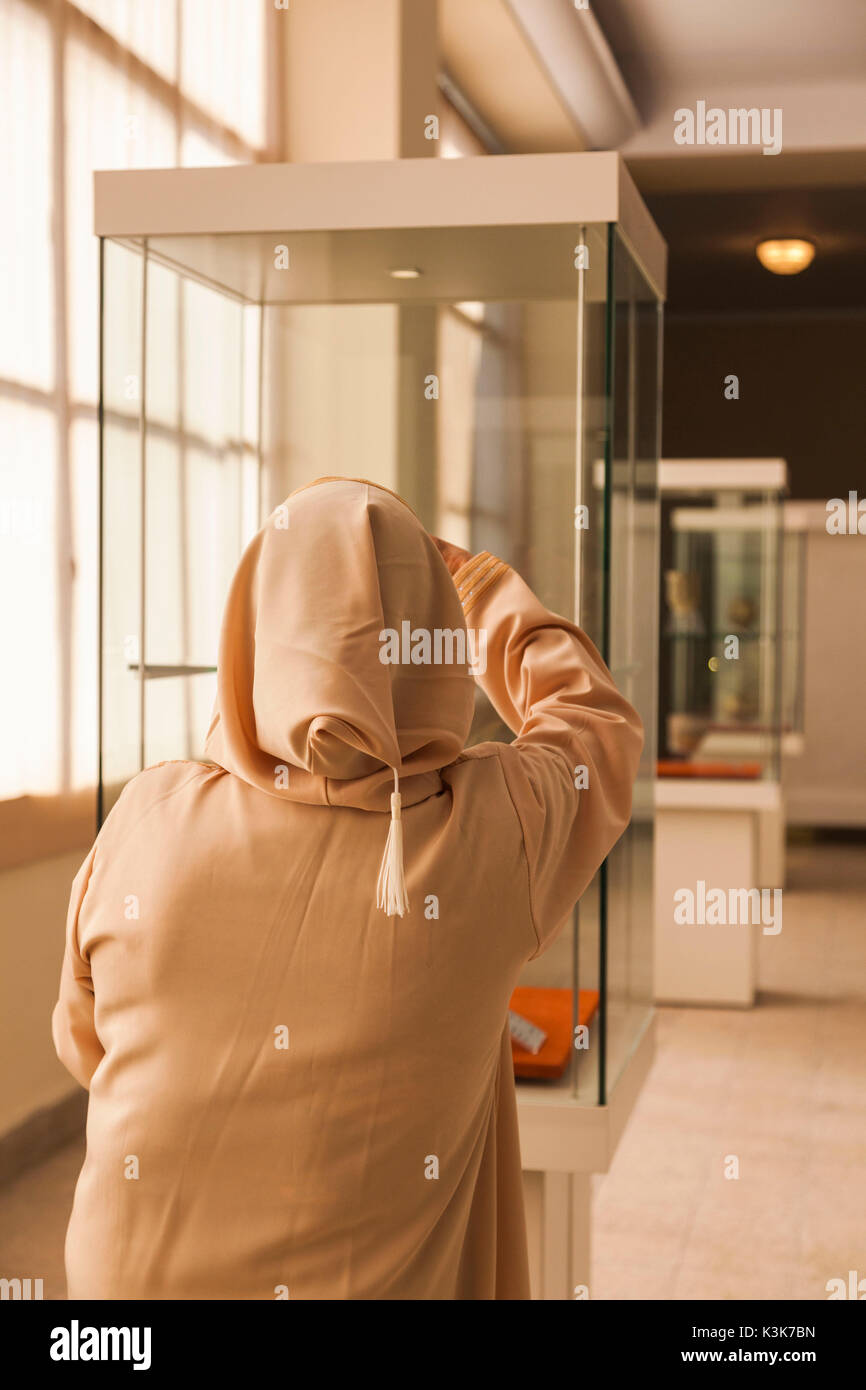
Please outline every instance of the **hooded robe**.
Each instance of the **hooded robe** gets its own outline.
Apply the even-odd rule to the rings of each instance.
[[[516,1103],[506,1011],[522,966],[549,945],[627,822],[642,739],[640,721],[581,629],[545,609],[513,569],[484,552],[451,573],[412,509],[386,489],[358,480],[324,479],[291,495],[249,544],[230,588],[220,640],[216,703],[203,762],[171,761],[141,771],[123,790],[73,884],[54,1038],[59,1057],[89,1093],[86,1152],[65,1244],[69,1294],[74,1299],[526,1299],[529,1293]],[[474,678],[458,641],[440,644],[440,662],[383,660],[383,633],[475,629],[486,668]],[[398,771],[408,911],[389,917],[376,907],[376,883]],[[477,679],[516,739],[466,749]]]

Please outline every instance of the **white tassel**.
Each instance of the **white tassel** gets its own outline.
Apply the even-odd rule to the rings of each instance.
[[[395,768],[395,789],[390,798],[391,818],[389,831],[377,881],[377,907],[391,917],[398,915],[402,918],[409,905],[404,876],[402,825],[401,818],[401,800],[398,775]]]

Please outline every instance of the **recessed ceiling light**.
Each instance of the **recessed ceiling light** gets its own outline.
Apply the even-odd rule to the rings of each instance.
[[[398,279],[412,279],[420,277],[423,271],[416,267],[399,267],[390,270],[390,277]]]
[[[780,275],[792,275],[800,273],[810,265],[815,255],[815,246],[811,241],[800,239],[770,239],[760,242],[756,248],[756,254],[761,264],[770,272]]]

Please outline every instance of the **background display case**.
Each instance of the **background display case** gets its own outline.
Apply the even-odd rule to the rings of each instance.
[[[660,622],[659,758],[657,790],[655,980],[656,998],[664,1001],[748,1006],[754,1001],[756,970],[755,925],[747,924],[732,932],[701,931],[675,920],[672,898],[679,888],[702,883],[727,889],[781,889],[785,874],[785,810],[780,782],[782,749],[791,754],[801,744],[803,545],[798,528],[786,522],[787,466],[783,460],[663,460],[660,469],[662,532]]]
[[[659,756],[659,775],[779,780],[781,737],[798,718],[800,552],[794,534],[785,531],[783,501],[787,486],[787,466],[780,460],[663,461],[661,477],[662,517],[662,579]]]
[[[552,949],[528,968],[512,1007],[548,1034],[540,1054],[513,1043],[521,1100],[525,1167],[603,1168],[623,1117],[616,1111],[608,1140],[578,1154],[575,1130],[565,1150],[559,1138],[563,1116],[610,1104],[632,1063],[620,1106],[629,1105],[651,1056],[652,884],[657,659],[659,348],[666,250],[617,155],[584,154],[96,174],[96,225],[101,241],[102,603],[101,814],[140,766],[168,757],[200,757],[213,699],[218,632],[224,593],[244,544],[287,493],[318,476],[341,473],[380,482],[404,495],[431,531],[473,551],[488,549],[516,567],[548,606],[579,621],[602,651],[647,729],[632,822]],[[471,741],[513,737],[479,693]]]

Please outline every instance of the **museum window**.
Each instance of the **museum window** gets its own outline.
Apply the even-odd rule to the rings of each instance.
[[[7,270],[0,283],[0,457],[6,477],[0,523],[0,587],[4,593],[4,677],[0,690],[0,799],[19,816],[27,806],[10,798],[88,797],[96,778],[98,474],[98,242],[92,231],[92,171],[98,169],[247,163],[279,157],[279,131],[270,72],[274,45],[268,43],[269,7],[244,0],[151,0],[136,7],[110,0],[6,0],[0,12],[0,148],[3,152],[4,217],[0,226],[0,260]],[[133,385],[129,402],[130,427],[137,420]],[[15,603],[15,593],[27,595],[27,605]]]

